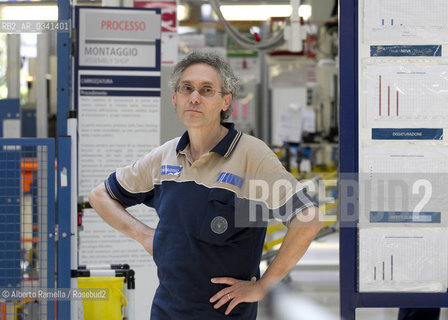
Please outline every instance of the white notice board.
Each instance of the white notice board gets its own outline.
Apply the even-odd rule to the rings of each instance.
[[[78,113],[78,193],[85,201],[89,192],[108,177],[118,167],[130,164],[159,145],[160,141],[161,33],[160,9],[110,8],[77,7],[76,14],[78,52],[76,56],[74,80],[75,84],[75,103]],[[83,225],[84,229],[79,234],[80,238],[79,259],[80,264],[97,264],[128,263],[136,273],[136,319],[149,319],[151,302],[158,284],[155,265],[151,256],[136,242],[128,238],[111,228],[91,209],[84,212]],[[140,220],[153,227],[157,225],[158,219],[154,209],[141,205],[130,208],[130,212]]]
[[[359,264],[359,292],[446,292],[448,285],[448,248],[447,244],[448,230],[446,191],[448,141],[447,137],[448,119],[448,49],[448,2],[441,0],[422,1],[418,0],[358,0],[358,15],[359,38],[358,45],[358,116],[359,210],[358,232]]]

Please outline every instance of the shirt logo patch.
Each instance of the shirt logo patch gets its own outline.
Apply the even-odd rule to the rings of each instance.
[[[211,228],[213,232],[217,234],[221,234],[225,232],[226,231],[228,227],[228,223],[226,219],[224,217],[220,216],[216,216],[211,222]]]
[[[217,180],[217,182],[227,183],[235,186],[239,188],[242,186],[244,179],[236,175],[230,173],[224,172],[222,172],[219,176]]]
[[[161,175],[172,175],[179,176],[182,169],[182,166],[163,165],[162,165],[161,168]]]

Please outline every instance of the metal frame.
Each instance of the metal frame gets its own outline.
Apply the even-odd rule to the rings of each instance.
[[[57,88],[57,126],[58,148],[57,152],[58,166],[58,218],[59,236],[57,258],[58,288],[71,288],[71,280],[69,272],[71,260],[70,256],[71,246],[71,223],[70,219],[71,215],[71,168],[73,164],[71,162],[71,142],[70,137],[67,137],[67,115],[70,109],[70,85],[71,69],[72,35],[73,29],[68,33],[57,33],[57,77],[58,81]],[[69,20],[72,24],[72,10],[69,0],[57,0],[58,8],[59,20]],[[70,301],[57,301],[57,319],[66,319],[70,312]],[[61,173],[67,180],[67,186],[61,186]],[[65,167],[66,172],[63,171]]]
[[[357,134],[358,124],[358,113],[357,70],[358,66],[357,25],[357,0],[340,0],[340,7],[339,23],[340,93],[339,132],[340,144],[339,148],[340,152],[339,170],[340,174],[339,187],[340,204],[339,209],[348,207],[341,191],[344,179],[354,178],[358,170],[358,138]],[[355,308],[359,305],[356,300],[357,282],[357,231],[356,220],[359,215],[355,212],[350,213],[339,211],[340,231],[340,306],[341,319],[355,319]],[[355,221],[351,222],[347,219],[350,214],[356,215]],[[358,207],[357,202],[353,207],[354,212]]]
[[[70,64],[72,46],[71,39],[71,33],[63,33],[61,32],[57,34],[57,77],[58,81],[57,90],[57,136],[59,137],[67,135],[67,113],[70,108],[70,85],[71,63]],[[58,0],[58,8],[59,20],[71,20],[71,9],[69,0]]]
[[[70,272],[69,274],[71,260],[70,257],[71,244],[70,240],[71,228],[70,210],[71,206],[71,147],[71,141],[70,137],[60,137],[57,139],[58,151],[57,188],[58,186],[57,209],[58,239],[57,248],[57,275],[58,273],[57,284],[58,288],[70,288]],[[57,301],[57,319],[63,319],[67,317],[65,315],[70,314],[70,301]]]
[[[46,159],[41,162],[46,164],[46,167],[38,169],[38,178],[45,179],[44,188],[43,193],[39,196],[45,200],[46,216],[46,230],[39,233],[37,238],[45,241],[46,257],[46,263],[43,264],[46,271],[46,288],[41,289],[55,289],[55,276],[54,263],[55,255],[54,253],[55,247],[55,189],[54,184],[55,178],[54,174],[55,170],[54,166],[55,144],[53,139],[21,138],[16,138],[12,139],[2,138],[0,141],[0,149],[8,151],[12,146],[27,147],[46,147]],[[47,315],[47,319],[54,320],[54,313],[55,309],[53,300],[46,300],[45,314]],[[46,176],[41,177],[42,172],[46,172]],[[38,208],[41,208],[40,204],[38,204]],[[17,160],[21,161],[21,157]],[[38,166],[40,163],[38,158],[38,160]],[[42,238],[46,236],[45,240]]]
[[[123,320],[135,320],[135,271],[131,269],[128,264],[114,264],[106,265],[102,264],[100,265],[81,265],[75,270],[71,269],[71,277],[74,279],[82,277],[124,277],[125,279],[124,293],[128,301],[127,305],[123,309]]]

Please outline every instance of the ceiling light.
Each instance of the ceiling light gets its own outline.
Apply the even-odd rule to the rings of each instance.
[[[177,8],[177,17],[178,21],[182,21],[187,19],[188,17],[188,11],[186,5],[178,5]]]
[[[56,5],[52,6],[42,6],[30,5],[18,6],[14,5],[12,6],[7,6],[3,8],[3,20],[40,20],[45,21],[49,20],[54,21],[58,20],[58,8]]]
[[[304,20],[308,20],[311,17],[312,13],[312,9],[311,5],[307,4],[309,5],[300,5],[298,11],[299,16],[303,18]]]
[[[210,4],[202,4],[201,7],[201,17],[206,20],[211,18],[212,16],[212,8]]]
[[[264,21],[269,19],[272,17],[288,17],[291,15],[292,9],[290,5],[221,5],[220,8],[223,15],[226,20],[243,21]]]

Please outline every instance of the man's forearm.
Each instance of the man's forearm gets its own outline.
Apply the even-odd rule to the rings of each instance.
[[[292,221],[284,238],[281,246],[277,255],[259,281],[260,281],[263,287],[266,291],[286,276],[302,257],[305,253],[317,233],[321,229],[322,224],[319,220],[319,214],[316,214],[314,221],[303,223],[297,217]],[[313,210],[317,213],[319,212],[317,208],[308,210]]]
[[[138,241],[148,250],[147,245],[148,237],[153,238],[155,230],[146,225],[127,212],[123,206],[118,201],[111,199],[102,183],[94,189],[89,195],[89,201],[91,205],[100,216],[113,228]]]

